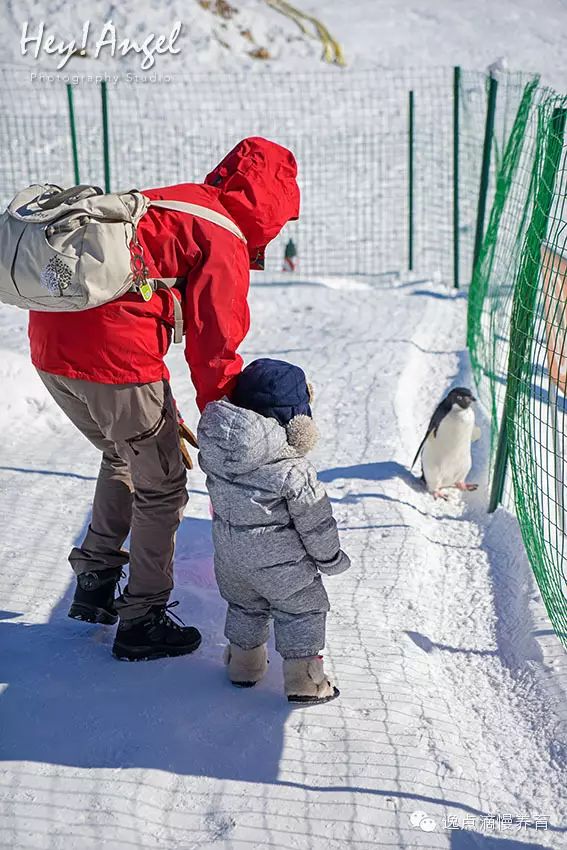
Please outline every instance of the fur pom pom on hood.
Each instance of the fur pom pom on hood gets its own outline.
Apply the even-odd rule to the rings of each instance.
[[[315,447],[319,438],[319,433],[317,428],[311,417],[303,414],[300,414],[291,419],[286,428],[287,441],[289,445],[297,451],[300,456],[305,455]]]

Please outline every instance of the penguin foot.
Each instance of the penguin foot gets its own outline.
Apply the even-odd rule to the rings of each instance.
[[[434,499],[441,499],[445,501],[448,501],[449,497],[447,493],[443,493],[442,491],[438,490],[434,491],[433,491],[432,495]]]
[[[469,492],[476,491],[479,486],[478,484],[461,482],[457,482],[454,486],[459,490]]]

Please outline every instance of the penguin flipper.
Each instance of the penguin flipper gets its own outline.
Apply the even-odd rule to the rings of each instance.
[[[444,399],[436,408],[431,418],[425,435],[417,451],[416,455],[410,468],[410,472],[415,465],[421,453],[426,441],[432,432],[436,437],[438,428],[448,411],[446,403],[448,399]]]
[[[410,472],[413,469],[417,461],[420,456],[426,441],[433,429],[428,429],[428,430],[423,439],[417,451],[413,461],[410,468]]]

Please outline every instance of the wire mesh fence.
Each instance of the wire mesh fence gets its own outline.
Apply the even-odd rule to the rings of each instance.
[[[452,282],[454,271],[454,208],[459,210],[460,277],[465,283],[470,276],[486,96],[485,73],[463,71],[455,88],[453,68],[426,69],[380,69],[354,72],[332,71],[304,73],[199,73],[180,75],[162,83],[107,82],[108,150],[104,151],[100,84],[80,80],[70,86],[73,99],[78,169],[81,182],[103,185],[105,152],[112,189],[143,188],[202,180],[221,157],[244,135],[265,135],[292,149],[298,159],[302,201],[301,220],[290,225],[268,250],[267,269],[280,270],[284,244],[291,236],[298,247],[300,268],[307,273],[380,275],[412,269]],[[31,80],[29,68],[1,68],[0,116],[5,155],[0,163],[1,201],[6,201],[24,184],[34,182],[76,183],[65,77],[46,73]],[[509,94],[513,98],[519,86],[510,77]],[[410,91],[414,117],[410,124]],[[461,161],[456,174],[455,156]]]
[[[293,238],[299,253],[299,269],[307,274],[359,274],[377,276],[409,270],[453,284],[468,285],[475,257],[475,271],[469,293],[468,343],[478,388],[492,419],[493,506],[502,500],[517,511],[527,551],[553,623],[563,640],[567,640],[567,611],[565,531],[565,415],[567,408],[567,320],[564,314],[567,297],[567,162],[563,139],[566,101],[538,85],[538,80],[521,74],[487,73],[444,68],[286,73],[199,73],[180,75],[158,84],[109,80],[106,86],[107,137],[103,132],[102,87],[95,81],[30,78],[29,68],[0,68],[0,131],[4,154],[0,161],[0,202],[30,182],[105,184],[114,190],[199,181],[238,140],[247,135],[265,135],[292,149],[297,157],[302,195],[301,218],[288,226],[267,252],[267,270],[280,271],[287,239]]]
[[[502,499],[516,510],[527,552],[552,622],[560,638],[567,644],[567,603],[565,487],[565,427],[567,379],[567,223],[565,203],[567,184],[567,147],[564,140],[567,100],[534,84],[525,88],[522,103],[498,166],[494,200],[482,250],[469,293],[469,316],[468,339],[477,386],[492,416],[492,508]],[[511,474],[505,487],[508,464]]]

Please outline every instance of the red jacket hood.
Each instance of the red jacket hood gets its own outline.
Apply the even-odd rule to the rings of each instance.
[[[205,183],[216,187],[220,190],[219,199],[240,228],[247,240],[251,269],[264,269],[264,252],[268,243],[277,236],[285,224],[299,216],[300,194],[296,179],[297,165],[293,154],[285,148],[271,141],[258,137],[250,137],[239,142],[235,147],[206,178]]]

